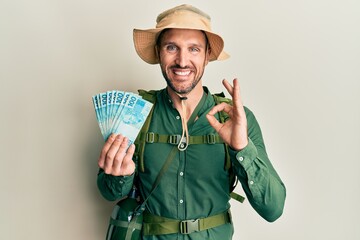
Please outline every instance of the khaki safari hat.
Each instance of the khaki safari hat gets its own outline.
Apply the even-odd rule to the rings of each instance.
[[[165,11],[158,16],[156,22],[157,23],[155,28],[146,30],[136,29],[133,30],[133,37],[135,48],[141,59],[150,64],[155,64],[159,63],[158,55],[156,51],[156,44],[157,38],[162,30],[172,28],[202,30],[206,34],[211,50],[209,61],[228,59],[229,55],[223,51],[224,43],[223,39],[218,35],[212,32],[210,24],[211,20],[210,16],[198,9],[190,5],[184,4]]]

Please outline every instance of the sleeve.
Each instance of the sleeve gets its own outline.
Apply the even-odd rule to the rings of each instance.
[[[101,169],[100,168],[97,178],[97,185],[100,192],[103,197],[108,200],[111,201],[119,200],[120,199],[127,195],[130,191],[133,185],[134,177],[135,173],[129,176],[115,176],[107,174]]]
[[[249,143],[243,150],[239,151],[229,150],[233,166],[236,174],[243,188],[252,207],[267,221],[272,222],[279,218],[282,214],[286,196],[286,190],[285,186],[269,160],[265,147],[260,127],[254,115],[249,109],[245,108],[248,125],[248,133]]]

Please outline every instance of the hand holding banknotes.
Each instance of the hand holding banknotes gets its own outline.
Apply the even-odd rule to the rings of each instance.
[[[135,149],[134,142],[148,115],[153,104],[143,99],[139,95],[128,92],[114,90],[101,93],[94,96],[92,98],[98,123],[105,142],[100,155],[98,162],[99,167],[104,170],[105,173],[116,176],[127,176],[132,174],[135,170],[135,165],[132,159]]]
[[[102,149],[98,162],[99,167],[104,170],[105,173],[115,176],[128,176],[133,174],[135,170],[135,164],[132,159],[134,153],[135,147],[132,143],[128,149],[128,138],[121,135],[111,134],[105,143]]]

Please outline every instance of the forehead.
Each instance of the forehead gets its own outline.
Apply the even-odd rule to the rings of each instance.
[[[187,29],[166,29],[163,34],[160,34],[159,38],[160,43],[165,43],[169,42],[178,43],[184,42],[187,43],[191,43],[199,45],[206,45],[206,36],[204,32],[199,30]]]

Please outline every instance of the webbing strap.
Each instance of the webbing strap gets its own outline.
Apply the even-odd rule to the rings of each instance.
[[[139,225],[136,221],[137,221],[138,215],[135,215],[131,221],[130,220],[129,227],[127,229],[126,235],[124,240],[130,240],[132,239],[132,235],[134,230],[137,225]],[[140,229],[141,229],[141,223],[140,225]]]
[[[170,164],[175,157],[175,156],[178,151],[178,149],[175,145],[171,150],[164,164],[160,170],[154,182],[151,190],[149,194],[143,202],[138,208],[136,211],[140,213],[141,212],[145,210],[145,207],[146,203],[159,184],[161,179],[168,168],[169,168]]]
[[[140,139],[142,139],[147,143],[167,143],[171,144],[176,145],[181,141],[181,135],[163,135],[151,132],[147,132],[144,136],[140,136]],[[223,144],[224,142],[220,137],[219,135],[215,134],[206,134],[208,135],[196,136],[189,136],[189,145],[194,144]]]
[[[239,201],[239,202],[243,203],[245,199],[246,198],[234,192],[231,192],[230,194],[231,195],[229,196],[235,200]]]
[[[143,138],[148,130],[150,126],[151,121],[154,110],[156,99],[156,93],[155,91],[151,91],[147,92],[143,90],[139,90],[139,94],[146,100],[151,102],[153,105],[151,110],[142,128],[141,128],[140,132],[135,141],[136,149],[135,148],[136,156],[136,161],[141,172],[145,172],[144,163],[144,155],[145,143],[146,143]]]
[[[118,227],[127,228],[129,227],[130,223],[126,221],[119,220],[112,218],[110,218],[110,224]],[[135,224],[133,222],[133,228],[140,230],[141,230],[142,226],[141,224],[137,223],[136,224],[136,220],[135,222],[134,220]]]
[[[189,234],[195,232],[201,231],[216,227],[231,222],[231,215],[229,211],[227,211],[222,213],[204,218],[188,220],[179,220],[167,218],[150,214],[151,213],[144,213],[143,232],[144,235],[158,235],[178,233],[185,234]]]

